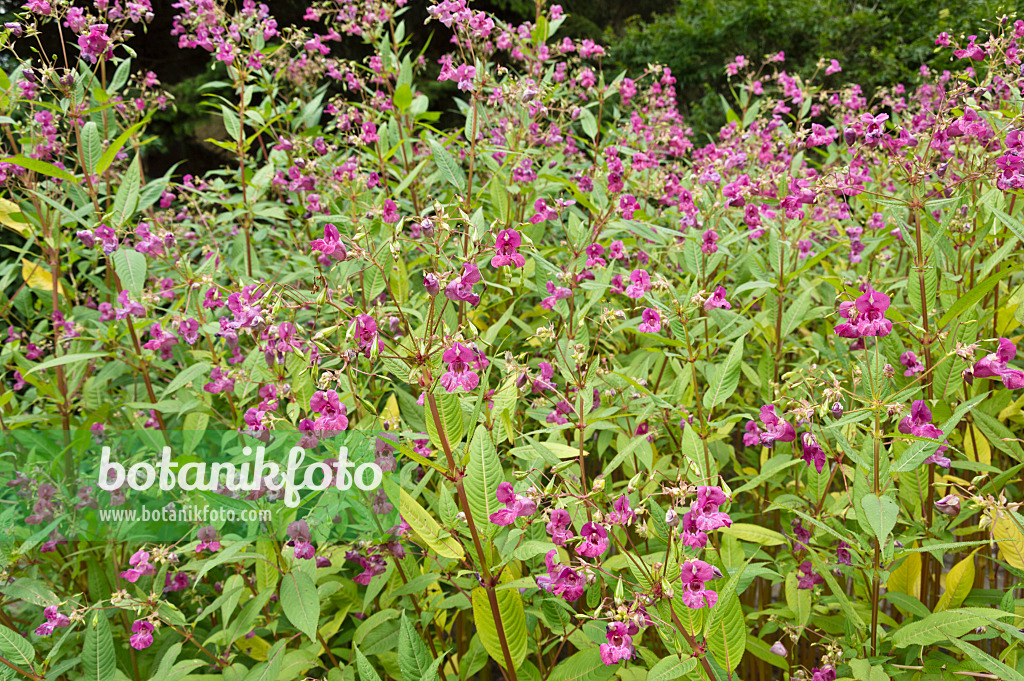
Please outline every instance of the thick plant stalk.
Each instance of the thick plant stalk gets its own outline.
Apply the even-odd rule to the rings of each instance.
[[[450,474],[455,480],[459,504],[465,514],[483,576],[483,586],[487,595],[510,681],[517,681],[517,676],[501,618],[492,575],[480,541],[471,509],[466,495],[463,481],[464,473],[457,470],[434,394],[428,392],[426,400],[447,460]]]

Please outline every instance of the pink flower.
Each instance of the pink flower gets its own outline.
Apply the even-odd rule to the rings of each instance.
[[[506,508],[492,513],[489,517],[490,521],[496,525],[505,526],[512,524],[516,518],[532,516],[536,511],[536,502],[527,497],[516,494],[513,490],[512,483],[504,482],[498,485],[496,492],[497,500],[501,503],[505,504]]]
[[[691,504],[691,508],[684,518],[684,525],[691,526],[704,533],[731,526],[732,520],[728,514],[718,509],[727,502],[727,498],[722,490],[716,486],[699,486],[696,500]]]
[[[584,524],[581,530],[582,543],[577,549],[577,553],[581,556],[595,558],[604,554],[608,547],[609,543],[607,530],[600,524],[593,522],[589,522]]]
[[[931,423],[932,413],[923,400],[916,400],[912,403],[911,414],[900,421],[898,429],[901,433],[918,437],[932,439],[944,438],[944,433]],[[949,470],[951,463],[950,459],[942,454],[949,448],[943,443],[936,452],[925,460],[925,464],[933,463]]]
[[[841,302],[839,312],[840,316],[850,321],[836,325],[834,330],[837,335],[846,338],[859,338],[871,336],[887,336],[892,330],[892,322],[885,318],[885,314],[890,305],[889,296],[874,290],[869,284],[867,292],[860,296],[852,304],[848,301]]]
[[[803,561],[799,567],[798,580],[798,589],[811,589],[816,585],[824,583],[824,578],[814,572],[811,561]]]
[[[643,333],[658,333],[661,329],[661,318],[659,312],[652,308],[646,308],[642,313],[642,320],[637,329]]]
[[[726,300],[725,296],[727,292],[723,286],[719,286],[705,303],[704,306],[705,311],[709,311],[714,308],[731,309],[731,304]]]
[[[571,517],[567,510],[561,509],[556,509],[551,512],[549,521],[546,525],[546,530],[552,538],[553,543],[563,546],[574,537],[571,525]]]
[[[803,449],[802,458],[809,466],[814,465],[818,473],[821,473],[827,460],[824,450],[820,446],[812,433],[806,432],[801,435],[802,451]]]
[[[107,24],[103,24],[97,23],[90,26],[87,34],[80,35],[78,39],[78,44],[83,57],[95,64],[99,58],[105,58],[113,55],[110,49],[110,38],[107,34]]]
[[[682,564],[681,580],[684,590],[682,597],[684,603],[691,609],[700,609],[706,606],[710,608],[714,607],[718,599],[717,592],[706,588],[706,583],[717,578],[714,567],[703,561],[695,559]]]
[[[911,377],[925,370],[926,367],[918,361],[918,358],[913,351],[907,351],[901,354],[900,359],[901,364],[907,369],[903,372],[905,377]]]
[[[197,535],[200,543],[196,546],[196,553],[200,553],[205,550],[213,552],[220,550],[221,546],[216,528],[212,526],[207,526],[199,529]]]
[[[830,75],[843,71],[839,63],[836,59],[831,59],[829,65],[825,71],[825,75]]]
[[[566,299],[572,297],[572,291],[568,288],[555,286],[553,282],[549,281],[546,284],[546,289],[549,295],[541,301],[541,307],[548,310],[552,309],[558,300]]]
[[[457,302],[466,302],[474,306],[480,302],[480,296],[472,291],[473,285],[482,281],[478,267],[472,263],[463,263],[463,274],[455,279],[446,286],[445,291],[445,295],[451,300]]]
[[[793,442],[796,438],[796,434],[793,425],[779,418],[775,413],[775,405],[763,405],[760,411],[760,419],[765,427],[765,431],[760,436],[761,443],[766,446],[771,447],[776,441],[787,442]]]
[[[625,289],[625,295],[630,298],[637,300],[642,299],[647,291],[651,289],[650,278],[647,272],[642,269],[635,269],[630,274],[630,278],[631,284]]]
[[[153,624],[146,620],[136,620],[132,626],[133,635],[129,638],[131,647],[137,650],[142,650],[149,647],[153,642],[153,638],[152,633],[154,629]]]
[[[310,411],[322,414],[313,421],[312,432],[322,436],[327,433],[334,433],[348,429],[347,406],[340,402],[340,397],[334,389],[325,391],[316,391],[310,399]]]
[[[609,512],[606,516],[607,522],[613,525],[627,525],[632,522],[635,516],[635,512],[631,508],[628,497],[624,493],[614,501],[614,511]]]
[[[150,553],[140,549],[129,560],[129,564],[133,567],[120,573],[121,577],[133,583],[137,582],[140,577],[147,575],[152,575],[156,574],[156,569],[154,565],[149,562]]]
[[[600,654],[602,661],[605,665],[614,665],[621,661],[630,659],[633,655],[635,650],[632,641],[632,636],[639,633],[639,628],[635,622],[612,621],[607,625],[606,638],[607,642],[600,645]]]
[[[525,258],[517,251],[521,244],[521,236],[515,229],[506,229],[499,232],[496,241],[495,247],[496,255],[491,258],[491,266],[496,268],[508,265],[512,265],[517,268],[522,268],[525,264]]]
[[[347,254],[344,244],[340,241],[340,237],[337,228],[331,223],[326,223],[324,227],[324,238],[313,240],[310,244],[312,250],[321,252],[328,262],[320,262],[326,266],[329,266],[331,259],[343,261],[347,258]]]
[[[998,351],[985,357],[977,362],[973,368],[973,374],[975,378],[994,378],[999,377],[1007,388],[1014,389],[1024,388],[1024,371],[1010,368],[1008,364],[1016,355],[1016,346],[1007,338],[1000,338]]]
[[[745,432],[743,436],[743,442],[744,446],[754,446],[760,443],[760,438],[763,432],[758,426],[755,421],[748,421],[745,427]]]
[[[553,549],[546,554],[545,561],[548,574],[536,578],[538,587],[567,601],[572,601],[582,596],[586,587],[586,580],[580,573],[567,566],[561,565],[556,562],[557,550]]]
[[[59,613],[57,606],[52,605],[44,608],[44,613],[45,621],[35,630],[35,634],[39,636],[50,636],[56,628],[66,627],[70,625],[70,619],[65,615]]]
[[[468,391],[475,389],[479,383],[479,377],[473,369],[472,364],[476,359],[476,353],[471,349],[456,342],[453,347],[444,351],[442,358],[448,366],[448,371],[440,378],[440,384],[449,393],[454,392],[461,387]]]

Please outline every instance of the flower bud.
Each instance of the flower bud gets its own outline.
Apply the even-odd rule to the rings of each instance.
[[[837,401],[833,405],[831,411],[833,418],[838,419],[842,417],[844,411],[841,403]]]
[[[934,502],[934,507],[939,513],[953,517],[957,516],[960,512],[961,508],[961,503],[959,498],[954,495],[948,495]]]
[[[770,647],[770,652],[776,655],[784,657],[789,653],[781,641],[778,641]]]
[[[665,522],[670,528],[674,528],[678,525],[679,521],[678,513],[673,509],[669,509],[665,515]]]

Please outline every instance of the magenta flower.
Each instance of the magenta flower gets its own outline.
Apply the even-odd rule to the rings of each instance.
[[[635,269],[630,274],[630,279],[631,283],[625,290],[625,295],[636,300],[642,299],[645,293],[649,291],[651,287],[650,278],[647,272],[642,269]]]
[[[473,285],[482,281],[478,267],[472,263],[463,263],[463,274],[456,278],[447,285],[445,289],[445,295],[451,300],[455,302],[466,302],[474,306],[480,302],[480,296],[472,291]]]
[[[533,381],[532,388],[534,392],[542,392],[556,389],[557,385],[553,380],[554,374],[554,367],[550,362],[541,361],[538,366],[541,376]]]
[[[352,324],[354,335],[358,348],[365,358],[370,358],[372,353],[383,351],[383,342],[379,337],[377,324],[373,317],[365,314],[361,314],[356,316]]]
[[[176,572],[172,578],[170,573],[165,574],[165,586],[163,590],[164,594],[186,590],[190,585],[190,580],[187,574],[183,572]]]
[[[925,366],[919,362],[918,358],[913,351],[907,351],[901,354],[900,359],[901,364],[905,367],[904,376],[907,377],[911,377],[925,370]]]
[[[727,292],[723,286],[719,286],[705,303],[704,306],[705,311],[709,311],[714,308],[731,309],[731,304],[726,300],[725,296]]]
[[[310,399],[310,411],[322,414],[313,421],[313,432],[322,435],[326,433],[332,433],[346,430],[348,426],[347,411],[347,406],[340,402],[340,397],[334,389],[325,391],[316,391]]]
[[[220,550],[221,546],[216,528],[212,526],[206,526],[198,530],[197,536],[199,543],[196,548],[196,553],[200,553],[205,550],[213,552]]]
[[[900,421],[898,429],[901,433],[918,437],[932,439],[944,438],[944,433],[931,423],[932,413],[923,400],[914,400],[911,409],[911,414]],[[950,459],[942,454],[949,448],[943,443],[936,452],[925,460],[925,464],[933,463],[949,470],[951,464]]]
[[[692,518],[693,525],[698,530],[704,533],[731,526],[732,521],[729,515],[723,511],[719,511],[719,507],[727,502],[727,498],[722,490],[716,486],[698,486],[697,491],[697,498],[691,505],[691,509],[686,515]]]
[[[496,493],[497,500],[501,503],[505,504],[506,508],[490,514],[489,518],[492,523],[502,526],[510,525],[519,517],[530,517],[536,512],[536,502],[529,498],[515,493],[510,482],[499,483]]]
[[[843,338],[860,338],[870,336],[888,336],[892,329],[892,322],[885,318],[885,313],[891,304],[888,296],[875,290],[869,286],[867,291],[853,302],[845,301],[840,304],[839,315],[848,321],[835,326],[834,332]]]
[[[88,33],[84,33],[78,37],[78,43],[82,56],[92,63],[96,63],[99,58],[106,58],[112,56],[112,51],[109,49],[111,40],[107,33],[108,24],[103,24],[97,23],[90,26]]]
[[[204,391],[214,394],[224,392],[230,392],[234,390],[235,380],[229,377],[228,373],[219,367],[213,367],[211,374],[211,381],[204,384]]]
[[[751,420],[746,423],[745,432],[743,436],[743,444],[748,447],[756,445],[760,443],[760,439],[763,432],[759,427],[756,422]]]
[[[361,555],[358,558],[358,563],[364,571],[352,579],[357,583],[364,586],[369,585],[373,577],[382,574],[386,571],[387,562],[384,556],[379,554],[373,553],[371,548],[371,552],[365,557]]]
[[[130,638],[130,643],[131,647],[137,650],[142,650],[149,647],[153,642],[153,634],[154,628],[152,623],[146,620],[136,620],[132,626],[132,634]]]
[[[525,266],[525,258],[517,251],[521,244],[521,236],[515,229],[506,229],[499,232],[496,241],[495,247],[496,255],[491,258],[491,266],[496,268],[509,265],[519,268]]]
[[[344,261],[347,257],[347,252],[343,243],[341,242],[338,230],[332,223],[326,223],[324,227],[324,238],[313,240],[310,244],[312,250],[321,252],[326,258],[328,262],[320,264],[329,265],[331,257],[335,260]]]
[[[479,383],[479,377],[473,369],[472,364],[476,359],[476,355],[473,350],[456,342],[453,347],[446,350],[443,354],[442,359],[448,366],[448,371],[440,378],[440,384],[449,393],[454,392],[461,387],[468,391],[475,389]]]
[[[809,432],[804,432],[801,437],[802,451],[802,458],[809,466],[814,465],[817,472],[821,473],[827,460],[826,455],[824,451],[817,442],[813,434]]]
[[[290,538],[286,545],[293,547],[293,554],[296,559],[313,559],[315,556],[315,549],[311,543],[311,534],[307,521],[302,519],[289,523],[286,529],[286,535]]]
[[[816,667],[811,669],[812,675],[811,681],[836,681],[837,676],[834,667],[827,665],[819,669]]]
[[[1024,371],[1010,368],[1008,364],[1016,355],[1016,346],[1007,338],[1000,338],[998,351],[978,361],[973,368],[973,374],[975,378],[1000,378],[1006,387],[1012,389],[1024,388]]]
[[[760,411],[760,420],[765,425],[765,430],[760,436],[760,440],[763,445],[770,447],[777,441],[784,442],[793,442],[796,438],[796,434],[793,425],[783,420],[776,415],[774,405],[763,405]]]
[[[814,572],[811,561],[803,561],[799,567],[798,580],[798,589],[812,589],[814,586],[825,583],[823,577]]]
[[[840,540],[836,544],[836,559],[839,564],[852,566],[852,559],[850,551],[850,546],[846,543]]]
[[[642,320],[637,329],[643,333],[658,333],[661,329],[661,318],[659,312],[652,308],[646,308],[642,313]]]
[[[639,628],[635,622],[628,622],[614,621],[607,624],[606,637],[607,642],[600,645],[600,654],[602,661],[605,665],[614,665],[621,661],[630,659],[633,655],[635,650],[632,641],[632,636],[639,633]]]
[[[702,233],[702,242],[700,247],[702,252],[707,255],[714,254],[718,249],[717,243],[719,236],[717,232],[713,228],[707,230]]]
[[[577,553],[581,556],[593,558],[599,557],[607,550],[609,543],[607,530],[600,524],[593,522],[586,522],[581,529],[582,544],[577,548]]]
[[[549,593],[560,597],[567,601],[575,600],[582,596],[586,587],[586,579],[578,572],[567,566],[561,565],[556,562],[557,550],[553,549],[546,554],[545,563],[549,574],[536,577],[538,587]]]
[[[606,516],[607,523],[614,525],[627,525],[632,522],[636,514],[631,508],[628,497],[623,493],[614,503],[614,511],[609,512]]]
[[[541,307],[548,310],[552,309],[558,300],[566,299],[572,297],[572,291],[568,288],[555,286],[550,280],[546,284],[546,289],[550,296],[543,299],[541,303]]]
[[[546,530],[552,538],[553,543],[563,546],[574,537],[571,525],[571,515],[565,509],[556,509],[551,512],[549,521],[546,525]]]
[[[714,607],[718,599],[718,594],[713,590],[706,588],[706,583],[717,578],[715,569],[709,564],[701,560],[696,559],[691,561],[684,562],[681,567],[681,580],[684,590],[682,597],[684,603],[691,609],[700,609],[706,606],[710,608]]]
[[[70,619],[65,615],[59,613],[58,606],[52,605],[44,608],[44,613],[45,621],[36,629],[34,633],[39,636],[50,636],[56,628],[62,628],[70,625]]]
[[[150,553],[140,549],[129,559],[129,563],[132,567],[127,570],[120,573],[121,577],[133,583],[137,582],[140,577],[147,575],[152,575],[156,574],[156,569],[154,565],[149,562]]]

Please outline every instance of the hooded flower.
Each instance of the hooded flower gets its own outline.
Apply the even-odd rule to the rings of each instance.
[[[932,413],[923,400],[914,400],[911,409],[911,414],[900,421],[898,429],[901,433],[918,437],[938,440],[944,437],[944,433],[931,423]],[[949,458],[942,455],[949,448],[943,443],[935,453],[926,459],[925,463],[933,463],[945,468],[950,468],[951,462]]]
[[[636,269],[631,272],[630,277],[630,284],[625,290],[625,295],[630,298],[637,300],[641,299],[651,287],[650,278],[647,272],[642,269]]]
[[[623,493],[614,503],[614,511],[609,512],[606,516],[607,522],[613,525],[628,525],[635,518],[635,513],[631,508],[628,497]]]
[[[480,300],[480,296],[472,291],[473,285],[482,281],[478,267],[472,263],[463,263],[463,274],[451,281],[445,288],[445,295],[451,300],[455,302],[466,302],[474,306],[478,304]]]
[[[608,547],[608,531],[601,525],[594,522],[589,522],[584,524],[581,530],[582,543],[577,549],[578,554],[585,557],[595,558],[604,554]]]
[[[661,330],[662,324],[661,317],[658,311],[652,308],[646,308],[642,313],[642,320],[637,329],[643,333],[657,333]]]
[[[496,268],[509,265],[519,268],[525,266],[525,258],[517,251],[521,244],[521,236],[516,230],[512,229],[501,230],[496,239],[495,249],[496,253],[491,260],[491,266]]]
[[[639,627],[633,622],[614,621],[607,624],[606,638],[607,642],[600,645],[600,654],[602,661],[605,665],[614,665],[621,661],[630,659],[634,653],[632,637],[639,632]]]
[[[901,354],[900,359],[901,364],[905,367],[904,376],[907,377],[911,377],[925,370],[925,366],[919,362],[918,358],[913,351],[907,351]]]
[[[536,578],[538,587],[567,601],[572,601],[582,596],[586,587],[586,580],[581,574],[567,566],[561,565],[556,562],[557,550],[553,549],[546,554],[545,561],[548,573]]]
[[[763,445],[770,447],[777,441],[784,442],[791,442],[795,440],[796,436],[795,430],[792,424],[783,420],[776,415],[774,405],[763,405],[760,411],[760,420],[765,425],[765,430],[760,436],[760,440]]]
[[[149,647],[153,642],[153,634],[154,628],[152,623],[146,620],[136,620],[132,626],[132,634],[130,637],[130,643],[131,647],[137,650],[142,650]]]
[[[502,526],[510,525],[519,517],[530,517],[536,512],[536,502],[529,498],[515,493],[510,482],[499,483],[496,493],[497,500],[501,503],[505,504],[506,508],[492,513],[489,518],[492,523]]]
[[[803,561],[799,567],[798,578],[798,589],[812,589],[814,586],[825,583],[823,577],[814,572],[811,561]]]
[[[565,509],[556,509],[551,512],[549,521],[546,525],[546,530],[552,538],[552,542],[558,545],[564,545],[575,536],[572,530],[572,523],[570,514]]]
[[[335,226],[331,223],[326,223],[324,227],[324,238],[313,240],[310,244],[312,250],[321,252],[326,258],[327,262],[322,264],[329,265],[332,258],[335,260],[344,261],[347,257],[347,253],[344,245],[340,240],[339,232]]]
[[[809,432],[804,432],[801,437],[802,451],[802,458],[809,466],[813,464],[818,474],[821,473],[827,460],[826,455],[824,451],[817,442],[813,434]]]
[[[133,583],[137,582],[140,577],[147,575],[152,575],[156,574],[156,569],[154,565],[149,562],[150,554],[140,549],[129,560],[129,564],[133,567],[120,573],[121,577]]]
[[[731,304],[726,300],[725,296],[727,292],[723,286],[719,286],[704,304],[705,311],[709,311],[714,308],[731,309]]]
[[[473,363],[477,358],[473,350],[456,342],[453,347],[446,350],[443,354],[442,359],[448,366],[448,371],[440,378],[440,385],[450,393],[462,388],[468,391],[475,389],[479,383],[479,376],[473,369]]]
[[[1009,362],[1016,356],[1016,346],[1007,338],[1000,338],[998,351],[978,361],[973,368],[973,374],[975,378],[1000,378],[1006,387],[1012,389],[1024,388],[1024,371],[1009,367]]]
[[[704,607],[713,608],[717,602],[718,596],[716,591],[706,588],[706,583],[717,578],[714,568],[706,562],[696,559],[691,561],[684,562],[681,567],[681,580],[684,590],[682,597],[684,603],[690,608],[696,610]]]
[[[67,616],[59,613],[57,605],[52,605],[44,608],[44,613],[45,621],[35,630],[35,634],[39,636],[50,636],[56,628],[62,628],[70,625],[70,620]]]
[[[869,284],[867,292],[857,298],[854,302],[846,301],[840,304],[839,312],[840,316],[848,321],[836,325],[834,330],[837,335],[846,338],[859,338],[873,336],[880,337],[890,335],[893,323],[884,317],[890,305],[889,296],[874,290]]]

